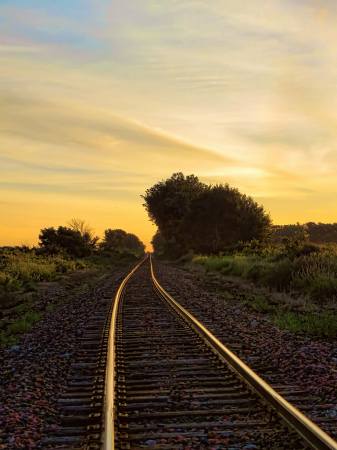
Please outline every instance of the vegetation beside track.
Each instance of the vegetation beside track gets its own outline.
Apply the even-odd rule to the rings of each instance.
[[[145,246],[137,236],[119,229],[113,230],[105,230],[103,241],[98,243],[99,239],[92,228],[81,219],[73,219],[67,224],[71,227],[46,228],[41,230],[39,237],[39,246],[31,248],[25,245],[14,247],[0,247],[0,347],[9,344],[16,344],[18,335],[27,332],[32,325],[41,320],[44,314],[60,304],[60,300],[53,303],[43,301],[41,310],[41,286],[45,290],[46,284],[54,287],[68,284],[66,279],[71,273],[88,273],[81,281],[81,287],[76,289],[77,294],[90,288],[111,270],[135,262],[144,255]],[[73,286],[68,285],[69,289]]]
[[[6,249],[0,252],[0,278],[6,281],[0,285],[0,348],[6,345],[14,345],[18,343],[20,334],[26,333],[32,326],[43,318],[45,314],[67,301],[74,296],[91,289],[111,272],[111,269],[115,269],[136,261],[143,255],[139,253],[98,251],[89,257],[81,258],[73,258],[67,254],[52,255],[38,255],[34,249],[29,250],[20,248],[10,250]],[[65,289],[68,294],[63,294],[61,298],[53,296],[53,301],[42,301],[42,293],[59,287]]]
[[[271,305],[264,299],[255,299],[250,302],[251,306],[272,315],[274,320],[281,326],[295,332],[302,332],[333,336],[337,334],[337,315],[335,314],[337,302],[337,242],[322,244],[326,238],[336,242],[337,224],[316,224],[312,222],[302,225],[274,226],[269,214],[251,198],[227,184],[206,185],[193,175],[185,176],[181,173],[177,173],[147,189],[143,197],[150,220],[157,225],[158,229],[151,242],[158,258],[171,261],[192,269],[200,269],[206,272],[216,272],[226,276],[233,276],[253,283],[257,286],[297,297],[302,296],[306,306],[301,312],[284,310],[282,305]]]
[[[265,288],[267,295],[257,295],[246,291],[244,304],[259,312],[267,315],[282,328],[297,333],[332,338],[337,336],[337,316],[336,312],[337,289],[337,245],[331,244],[319,247],[313,251],[313,247],[308,244],[297,251],[290,252],[280,248],[269,254],[265,255],[243,252],[234,254],[205,256],[199,255],[190,257],[190,261],[183,263],[184,267],[190,269],[198,269],[205,273],[216,273],[220,275],[239,277],[244,281],[253,282],[258,288]],[[296,304],[271,301],[268,295],[268,291],[276,291],[293,298],[300,299]]]

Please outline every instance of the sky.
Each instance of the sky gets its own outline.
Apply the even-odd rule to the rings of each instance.
[[[0,245],[37,244],[40,228],[62,225],[73,217],[87,220],[101,237],[106,228],[120,228],[137,235],[150,249],[150,240],[156,229],[149,221],[140,197],[149,187],[176,172],[196,175],[205,183],[228,182],[264,205],[276,224],[315,222],[337,222],[336,200],[337,186],[337,4],[335,0],[262,0],[255,2],[244,0],[72,0],[0,0]]]

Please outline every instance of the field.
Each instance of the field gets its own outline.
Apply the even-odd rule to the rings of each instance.
[[[82,288],[90,288],[102,275],[110,270],[135,261],[142,255],[129,252],[113,252],[101,251],[84,258],[74,258],[64,253],[56,255],[39,254],[35,249],[19,248],[6,248],[0,249],[0,347],[9,344],[16,344],[18,340],[18,335],[27,332],[31,326],[43,318],[44,314],[56,305],[46,303],[42,309],[36,307],[40,298],[40,285],[45,288],[48,284],[54,287],[63,284],[68,275],[76,272],[81,273],[90,273],[90,280],[82,281]]]

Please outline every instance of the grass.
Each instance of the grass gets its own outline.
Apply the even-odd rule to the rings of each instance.
[[[276,249],[268,255],[248,254],[240,253],[228,255],[210,256],[197,255],[189,262],[184,265],[188,268],[204,268],[206,272],[218,272],[225,275],[237,276],[253,282],[259,287],[269,288],[281,292],[296,292],[306,295],[314,304],[325,307],[336,302],[337,298],[337,246],[333,244],[328,244],[312,252],[308,253],[297,248],[297,251],[287,252],[282,249]],[[316,312],[308,310],[302,313],[294,312],[276,304],[270,304],[265,297],[247,292],[243,303],[261,314],[265,314],[282,329],[286,329],[297,334],[333,338],[337,338],[337,315],[329,311]]]
[[[65,253],[56,255],[39,254],[33,249],[21,248],[0,248],[0,309],[13,308],[12,313],[18,317],[0,320],[0,348],[6,345],[14,345],[19,342],[19,335],[27,332],[31,326],[41,320],[45,312],[34,312],[34,302],[39,296],[37,282],[46,282],[57,281],[61,284],[65,283],[63,275],[79,270],[90,270],[95,269],[101,271],[117,268],[132,262],[135,262],[143,255],[126,251],[112,252],[97,252],[90,256],[80,259],[71,257]],[[106,276],[106,272],[101,276],[96,276],[95,281],[90,279],[77,290],[77,294],[91,289],[98,281]],[[50,304],[46,307],[46,312],[52,311],[55,307],[64,302],[64,299]],[[20,305],[15,306],[18,300],[24,300]]]
[[[10,250],[5,249],[0,251],[0,296],[4,297],[9,293],[21,290],[26,291],[32,291],[36,289],[36,283],[42,281],[52,281],[59,280],[63,274],[75,271],[81,269],[89,269],[93,265],[78,259],[73,259],[65,255],[38,255],[34,250],[26,252],[19,249]]]
[[[319,315],[314,313],[309,313],[298,315],[291,311],[287,312],[278,309],[276,316],[274,318],[275,322],[280,328],[285,329],[297,334],[304,334],[308,336],[317,336],[325,338],[327,337],[331,339],[336,337],[337,333],[337,315],[327,312]]]
[[[204,267],[206,271],[219,271],[225,275],[232,275],[241,277],[245,279],[253,281],[257,286],[275,289],[281,292],[289,292],[295,290],[307,295],[319,304],[325,304],[330,301],[337,301],[337,245],[327,245],[318,251],[308,254],[303,254],[287,253],[280,250],[275,250],[274,254],[265,256],[250,254],[251,255],[240,254],[217,256],[206,256],[200,255],[193,257],[192,261],[185,264],[188,268],[200,266]]]
[[[294,333],[309,336],[318,336],[322,338],[333,338],[337,336],[337,315],[330,312],[323,312],[319,314],[312,311],[309,311],[303,314],[287,311],[281,306],[269,303],[267,298],[266,298],[261,295],[255,295],[246,291],[244,300],[242,300],[242,304],[251,308],[261,314],[267,315],[270,321],[278,325],[280,329],[285,329]]]
[[[41,320],[44,314],[43,312],[38,312],[40,313],[29,311],[31,312],[27,312],[19,317],[14,319],[11,319],[9,324],[6,330],[2,330],[0,333],[0,348],[4,346],[9,344],[14,345],[19,342],[18,335],[28,332],[33,325]]]
[[[88,270],[94,268],[98,270],[113,269],[135,261],[141,257],[140,254],[125,252],[100,252],[88,257],[80,259],[71,257],[65,254],[53,255],[37,254],[35,250],[24,250],[20,248],[10,249],[0,249],[0,308],[8,306],[11,302],[11,293],[15,292],[17,294],[37,290],[36,285],[39,282],[60,281],[64,274],[70,273],[79,270]]]

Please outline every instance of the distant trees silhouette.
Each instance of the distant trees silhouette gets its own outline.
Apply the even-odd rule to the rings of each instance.
[[[131,233],[127,233],[123,230],[119,229],[109,229],[104,231],[104,236],[103,240],[99,245],[100,248],[107,251],[112,251],[120,249],[125,249],[135,251],[145,251],[145,246],[136,235]]]
[[[76,257],[83,257],[91,255],[95,251],[101,250],[106,251],[119,251],[144,252],[145,246],[135,234],[128,233],[120,229],[105,229],[103,241],[98,244],[99,237],[95,235],[95,231],[83,219],[72,219],[68,222],[69,228],[61,226],[56,229],[53,227],[42,229],[39,236],[40,241],[39,244],[41,251],[50,254],[57,254],[61,252],[65,252]]]
[[[152,238],[151,243],[155,252],[163,252],[166,241],[164,237],[161,234],[159,230],[157,230],[155,234]]]
[[[39,236],[40,241],[39,246],[44,249],[47,253],[52,254],[56,254],[60,252],[60,250],[64,250],[71,255],[78,257],[82,257],[90,255],[92,251],[92,247],[86,244],[85,240],[81,235],[79,231],[75,231],[70,228],[60,226],[57,230],[54,227],[42,229]]]
[[[321,243],[333,242],[337,243],[337,223],[322,223],[308,222],[301,226],[305,228],[307,234],[307,238],[310,242],[318,244]],[[296,233],[298,230],[299,223],[295,224],[283,225],[275,225],[273,228],[275,232],[275,238],[277,243],[281,243],[283,237],[294,238]]]
[[[87,223],[84,220],[76,218],[72,218],[71,220],[67,222],[67,223],[72,230],[80,233],[85,243],[85,244],[90,245],[94,248],[96,248],[99,240],[99,236],[95,235],[95,230]]]
[[[166,241],[160,244],[168,254],[177,258],[189,249],[205,253],[215,253],[229,245],[233,245],[240,241],[246,242],[254,239],[265,245],[273,240],[272,220],[263,207],[254,202],[252,198],[243,194],[237,189],[231,187],[227,184],[207,185],[199,181],[198,177],[193,175],[185,176],[182,172],[173,174],[171,178],[162,181],[149,188],[142,197],[146,201],[143,205],[147,211],[151,221],[157,225],[160,235],[152,237],[156,246],[160,237]]]

